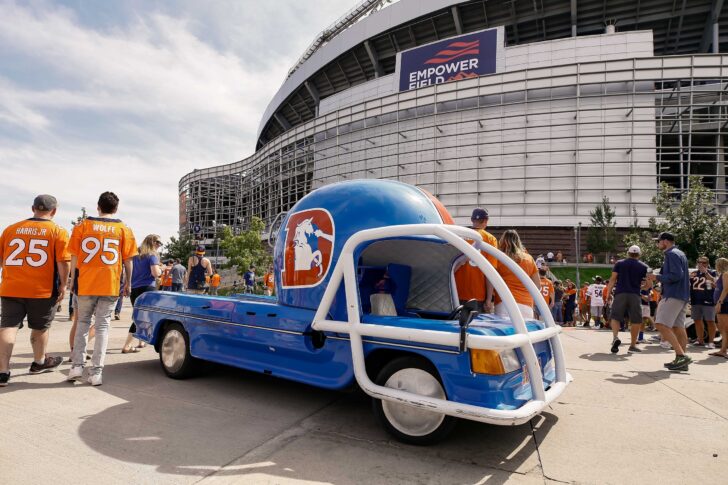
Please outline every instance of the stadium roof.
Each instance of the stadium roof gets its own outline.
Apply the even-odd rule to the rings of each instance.
[[[607,23],[615,23],[617,31],[653,30],[654,52],[657,56],[725,51],[728,46],[728,31],[718,36],[717,50],[713,45],[713,26],[728,25],[728,9],[723,8],[723,0],[514,0],[507,1],[403,0],[395,2],[369,0],[360,2],[344,16],[317,37],[295,66],[266,111],[259,130],[258,148],[287,130],[316,117],[320,100],[349,88],[394,72],[398,52],[435,41],[496,26],[505,26],[507,46],[564,38],[576,35],[590,35],[603,33]]]

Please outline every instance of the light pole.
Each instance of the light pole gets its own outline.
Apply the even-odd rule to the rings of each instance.
[[[576,257],[576,283],[577,289],[581,289],[580,280],[580,266],[579,268],[580,260],[580,235],[581,223],[580,221],[576,227],[575,225],[574,232],[575,239]]]

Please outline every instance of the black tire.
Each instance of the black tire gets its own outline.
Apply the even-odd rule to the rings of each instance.
[[[410,444],[423,446],[434,444],[447,437],[457,423],[456,419],[450,416],[442,415],[442,420],[436,428],[424,434],[415,434],[409,433],[396,423],[390,420],[385,411],[383,401],[378,399],[373,399],[373,411],[387,432],[399,441]],[[390,377],[399,372],[414,369],[426,372],[432,376],[440,386],[442,394],[446,398],[444,387],[438,373],[432,364],[424,358],[413,356],[403,356],[395,359],[386,364],[379,373],[375,381],[377,385],[385,386]],[[419,409],[412,408],[413,411],[419,413]],[[392,406],[391,402],[386,404]],[[400,388],[407,389],[406,386]]]
[[[175,379],[184,379],[193,376],[200,368],[201,361],[191,356],[190,351],[189,336],[182,325],[178,323],[172,323],[166,325],[163,331],[159,347],[159,353],[160,363],[165,374],[169,377]],[[165,358],[169,356],[170,346],[178,346],[177,357],[181,357],[181,361],[177,360],[173,365],[168,365],[171,363],[165,363]],[[182,338],[184,347],[183,351],[179,347],[182,343]]]

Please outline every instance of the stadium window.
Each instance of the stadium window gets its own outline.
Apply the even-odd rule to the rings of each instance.
[[[518,91],[512,92],[504,93],[504,104],[517,103],[523,102],[525,99],[525,91]]]
[[[327,140],[329,138],[333,138],[337,136],[337,129],[338,128],[334,127],[329,129],[325,132]]]
[[[410,119],[415,117],[416,115],[416,109],[414,108],[409,108],[407,109],[399,110],[398,113],[398,120],[401,120],[399,121]]]
[[[364,120],[359,120],[352,122],[350,125],[350,130],[353,131],[359,130],[364,128],[365,127]]]
[[[391,112],[389,113],[382,114],[380,117],[379,116],[381,124],[389,123],[392,122],[397,121],[397,112]]]
[[[546,100],[551,98],[551,88],[543,88],[539,89],[529,89],[527,92],[527,97],[528,101]]]
[[[500,94],[494,95],[485,95],[480,97],[480,106],[482,107],[489,106],[502,105],[502,98]]]
[[[424,116],[433,114],[435,112],[435,108],[434,104],[429,104],[422,106],[418,106],[416,112],[417,116]]]
[[[476,97],[471,97],[469,98],[461,99],[457,101],[457,109],[460,110],[474,108],[478,107],[478,98]]]
[[[381,122],[380,117],[378,116],[371,116],[373,117],[366,118],[365,121],[365,126],[367,127],[371,127],[378,126]]]
[[[454,111],[457,109],[457,101],[453,100],[451,101],[446,101],[437,103],[436,106],[437,113],[444,113]]]
[[[338,128],[339,134],[343,134],[347,133],[351,131],[351,124],[349,123],[340,124]]]

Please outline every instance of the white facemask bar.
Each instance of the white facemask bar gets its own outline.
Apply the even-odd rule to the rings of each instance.
[[[528,421],[562,393],[571,378],[566,372],[563,351],[558,335],[561,330],[555,323],[539,289],[525,272],[504,253],[483,242],[479,232],[462,227],[436,224],[415,224],[368,229],[356,233],[345,243],[311,326],[316,330],[349,334],[355,375],[358,384],[366,393],[375,398],[392,401],[457,417],[494,424],[517,425]],[[361,319],[354,253],[357,247],[364,242],[386,238],[428,235],[439,237],[459,250],[481,270],[500,296],[516,331],[515,335],[501,336],[467,335],[465,348],[496,350],[519,349],[526,363],[533,399],[516,410],[503,410],[453,402],[377,385],[367,376],[362,336],[368,336],[409,342],[459,347],[459,333],[436,330],[410,329],[383,325],[362,323]],[[515,300],[502,278],[480,251],[496,257],[499,264],[505,264],[518,278],[529,292],[545,322],[545,329],[529,332]],[[544,390],[543,376],[532,343],[550,340],[555,367],[556,379],[548,390]],[[343,281],[345,291],[347,311],[347,322],[326,319],[336,294]],[[464,239],[475,241],[472,245]]]

